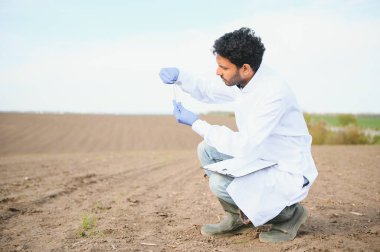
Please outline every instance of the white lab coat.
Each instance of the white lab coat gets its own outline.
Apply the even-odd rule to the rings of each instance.
[[[220,152],[234,157],[233,162],[238,168],[242,161],[260,159],[272,161],[278,164],[273,167],[259,170],[242,177],[235,178],[226,190],[233,200],[252,222],[256,226],[262,225],[279,214],[284,207],[291,205],[304,199],[318,174],[310,151],[311,139],[303,115],[291,90],[278,75],[262,65],[249,83],[242,90],[235,86],[231,87],[226,86],[222,81],[208,82],[195,78],[191,75],[181,71],[176,83],[186,92],[198,100],[207,103],[218,103],[233,102],[235,107],[235,115],[238,131],[235,132],[225,126],[211,125],[204,121],[198,120],[193,124],[192,129],[204,138],[207,144],[214,147]],[[310,182],[307,186],[303,187],[304,175]]]

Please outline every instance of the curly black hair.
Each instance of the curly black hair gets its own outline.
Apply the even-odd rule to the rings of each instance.
[[[265,49],[260,37],[255,36],[255,32],[249,28],[244,27],[229,33],[227,33],[216,40],[213,46],[213,52],[229,60],[239,68],[243,66],[243,64],[249,64],[255,72],[259,69]]]

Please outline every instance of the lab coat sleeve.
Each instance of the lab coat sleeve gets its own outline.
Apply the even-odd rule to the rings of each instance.
[[[263,104],[254,108],[254,111],[249,115],[247,127],[247,132],[235,132],[225,126],[211,125],[204,121],[198,120],[193,124],[192,129],[204,138],[205,142],[211,146],[215,147],[220,152],[234,157],[241,158],[249,157],[253,159],[253,155],[259,155],[260,144],[269,136],[280,121],[286,110],[287,105],[284,97],[279,96],[275,96]]]
[[[236,93],[236,87],[231,87],[227,86],[223,83],[214,79],[207,81],[203,80],[200,78],[195,78],[190,74],[180,70],[180,73],[178,79],[176,83],[185,92],[189,94],[194,98],[202,102],[209,103],[222,103],[231,102],[235,99]]]

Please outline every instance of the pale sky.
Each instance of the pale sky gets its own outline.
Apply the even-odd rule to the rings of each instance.
[[[173,92],[171,86],[162,84],[158,76],[161,67],[174,66],[204,76],[215,76],[216,65],[214,56],[210,51],[215,40],[224,34],[244,26],[253,28],[261,38],[266,48],[263,63],[282,74],[295,93],[303,110],[309,112],[380,113],[380,0],[312,0],[306,1],[242,0],[238,1],[222,0],[195,0],[191,1],[161,0],[103,0],[64,0],[60,1],[20,0],[0,0],[0,111],[70,112],[89,113],[156,114],[170,114],[172,109]],[[231,110],[231,105],[206,105],[196,101],[187,95],[181,93],[180,98],[187,108],[198,113],[222,110]]]

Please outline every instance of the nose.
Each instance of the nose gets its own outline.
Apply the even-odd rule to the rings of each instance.
[[[221,75],[221,71],[220,67],[217,67],[216,71],[216,75],[220,76]]]

